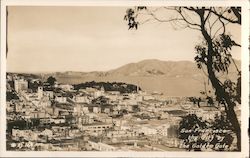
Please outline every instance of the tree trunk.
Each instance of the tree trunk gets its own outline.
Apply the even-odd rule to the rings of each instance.
[[[202,14],[201,19],[201,30],[202,34],[206,41],[208,46],[207,59],[207,68],[208,76],[215,91],[216,96],[223,99],[225,102],[225,110],[227,115],[227,119],[229,120],[232,125],[237,138],[237,147],[240,152],[241,150],[241,128],[234,110],[235,103],[231,101],[230,95],[225,91],[217,77],[216,78],[215,73],[213,69],[213,55],[212,57],[213,51],[213,43],[211,38],[207,32],[205,28],[205,24],[204,17]]]

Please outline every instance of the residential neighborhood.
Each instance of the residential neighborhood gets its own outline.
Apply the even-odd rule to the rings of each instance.
[[[180,122],[183,116],[194,114],[205,120],[212,120],[221,115],[222,108],[218,109],[213,107],[208,107],[206,101],[201,101],[200,108],[194,104],[186,97],[179,97],[169,96],[164,98],[156,96],[161,94],[151,94],[144,91],[138,86],[130,93],[122,93],[119,91],[109,91],[105,90],[104,86],[88,87],[75,89],[76,85],[64,84],[59,83],[52,77],[55,82],[49,83],[50,78],[45,81],[36,78],[24,76],[13,73],[7,73],[7,80],[7,150],[13,150],[24,151],[28,150],[33,151],[111,151],[176,151],[187,150],[180,147],[180,140],[178,137],[178,131]]]

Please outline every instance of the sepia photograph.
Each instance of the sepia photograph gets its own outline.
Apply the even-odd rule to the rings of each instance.
[[[186,154],[193,153],[242,153],[245,147],[244,142],[247,127],[241,126],[249,117],[243,118],[243,112],[248,110],[242,99],[242,84],[246,68],[242,68],[243,59],[247,59],[243,53],[244,47],[242,40],[244,20],[242,5],[211,6],[189,5],[93,5],[6,5],[6,28],[5,52],[1,51],[1,61],[5,60],[5,67],[0,70],[5,72],[0,86],[4,86],[4,107],[0,112],[5,115],[4,141],[5,151],[10,152],[48,152],[53,151],[68,152],[94,152],[99,153],[106,152],[139,153],[143,152],[152,153],[164,153],[173,152]]]

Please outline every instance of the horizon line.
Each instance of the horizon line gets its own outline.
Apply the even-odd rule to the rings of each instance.
[[[68,70],[60,71],[62,70],[50,71],[29,71],[31,72],[27,71],[7,71],[6,69],[6,73],[16,73],[33,74],[41,74],[58,73],[75,72],[82,73],[88,73],[103,72],[103,73],[117,69],[118,69],[126,65],[131,64],[135,64],[145,61],[151,61],[149,60],[154,61],[152,60],[163,62],[190,62],[195,64],[197,62],[190,60],[164,60],[153,58],[151,59],[145,59],[135,62],[131,62],[118,66],[118,67],[107,70],[98,70],[86,71],[72,70]],[[233,60],[240,61],[241,61],[241,59],[235,59]]]

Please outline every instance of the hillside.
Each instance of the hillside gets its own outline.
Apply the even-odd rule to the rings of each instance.
[[[153,59],[151,60],[146,60],[140,61],[142,62],[128,64],[114,70],[109,71],[110,74],[112,75],[116,75],[143,76],[157,76],[162,75],[167,76],[171,76],[173,77],[179,75],[184,76],[188,76],[192,74],[196,74],[200,72],[199,71],[196,67],[196,65],[189,61],[181,61],[177,62],[171,61],[164,61]]]
[[[144,90],[150,92],[158,91],[168,96],[189,96],[200,95],[199,91],[204,90],[204,82],[208,82],[203,72],[197,68],[195,63],[190,61],[164,61],[152,59],[153,60],[144,60],[140,62],[136,63],[131,63],[115,69],[105,72],[88,72],[90,73],[82,72],[66,72],[47,74],[42,78],[45,78],[51,75],[55,76],[60,83],[78,84],[80,83],[92,81],[101,82],[123,82],[138,85]],[[232,65],[229,70],[229,75],[234,81],[237,75],[236,70]],[[235,61],[239,68],[240,66],[240,61]]]

